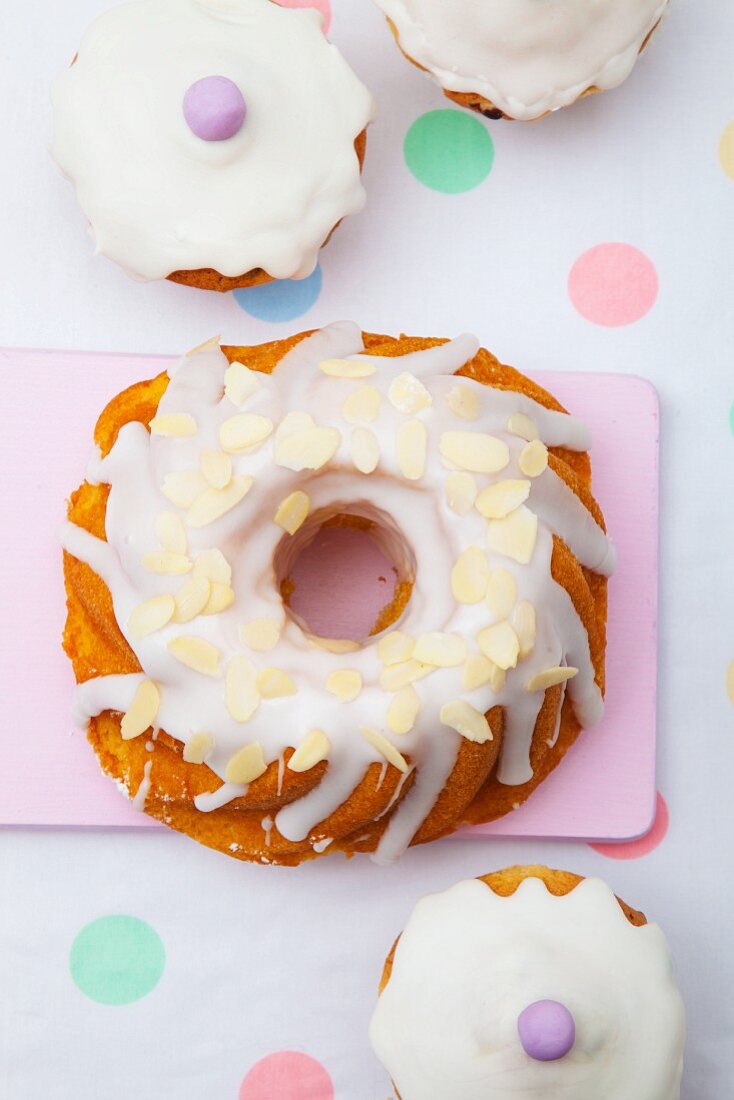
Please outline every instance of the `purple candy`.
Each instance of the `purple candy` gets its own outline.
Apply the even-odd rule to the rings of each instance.
[[[238,86],[229,78],[218,75],[212,75],[198,80],[189,87],[185,94],[183,102],[183,113],[188,126],[195,135],[206,141],[221,141],[233,137],[242,127],[247,111],[245,100]]]
[[[518,1031],[523,1048],[530,1058],[540,1061],[554,1061],[565,1057],[573,1047],[576,1035],[574,1018],[568,1009],[561,1003],[550,1000],[542,1000],[532,1004],[523,1010],[518,1019]]]

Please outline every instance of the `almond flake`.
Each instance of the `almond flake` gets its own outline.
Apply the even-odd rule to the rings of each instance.
[[[214,739],[210,733],[200,732],[192,735],[186,742],[183,749],[183,758],[185,762],[190,763],[199,764],[203,763],[206,757],[211,751],[214,746]]]
[[[351,702],[358,696],[362,689],[362,677],[358,671],[347,669],[334,671],[327,677],[325,685],[327,692],[335,696],[342,702]]]
[[[240,626],[239,634],[243,643],[252,649],[261,652],[271,651],[278,643],[282,629],[281,624],[278,620],[271,618],[258,618]]]
[[[275,451],[275,463],[296,472],[306,469],[319,470],[334,457],[341,441],[341,435],[337,429],[329,427],[312,427],[297,431],[276,442]]]
[[[309,770],[327,758],[331,748],[327,735],[321,729],[312,729],[307,735],[289,759],[287,765],[289,770],[297,773],[301,773]]]
[[[409,732],[413,727],[420,709],[420,698],[413,685],[409,685],[396,693],[390,701],[387,712],[387,725],[394,734],[404,734]]]
[[[312,417],[304,411],[295,410],[286,414],[280,422],[276,430],[275,437],[276,444],[296,432],[315,427],[315,423]]]
[[[462,664],[466,658],[466,646],[464,640],[459,635],[435,631],[425,633],[419,636],[416,643],[413,656],[416,661],[438,667],[455,667]]]
[[[298,689],[296,683],[289,674],[277,668],[270,667],[265,669],[257,678],[257,689],[262,699],[271,699],[284,697],[296,694]]]
[[[512,617],[512,624],[518,636],[520,648],[519,655],[521,659],[528,657],[534,650],[536,634],[536,615],[534,605],[528,601],[524,600],[517,605]]]
[[[227,782],[238,784],[249,784],[264,774],[267,768],[261,745],[256,741],[243,747],[231,757],[227,764],[225,772],[225,778]]]
[[[219,665],[220,653],[216,646],[204,639],[194,635],[190,636],[182,635],[168,642],[168,649],[175,658],[183,664],[195,671],[208,676],[215,677],[219,676]]]
[[[537,536],[538,520],[537,515],[523,505],[503,519],[489,520],[487,531],[487,542],[489,549],[508,557],[522,564],[528,564],[532,558]]]
[[[500,519],[504,518],[525,502],[530,494],[530,482],[526,480],[518,480],[508,479],[489,486],[480,493],[476,501],[476,509],[487,519]]]
[[[228,712],[235,721],[246,723],[259,707],[260,697],[257,685],[257,671],[255,665],[246,657],[239,655],[230,659],[227,666],[225,680],[225,701]]]
[[[177,514],[169,511],[163,511],[157,517],[155,523],[155,532],[158,539],[164,549],[172,553],[186,555],[187,551],[187,535],[182,521]]]
[[[426,463],[427,433],[425,425],[417,419],[412,419],[401,423],[396,432],[396,456],[398,465],[402,474],[407,480],[416,481],[423,477]]]
[[[361,647],[357,642],[345,639],[331,639],[314,635],[307,635],[308,640],[313,646],[331,653],[339,655],[357,650]]]
[[[463,700],[455,700],[446,704],[441,708],[439,717],[442,723],[457,731],[460,735],[470,741],[481,744],[494,739],[485,715]]]
[[[362,735],[375,750],[402,773],[408,772],[408,763],[391,742],[379,731],[373,727],[365,726],[360,726],[360,732]]]
[[[205,615],[212,615],[221,613],[227,610],[234,603],[234,591],[229,585],[214,581],[210,582],[210,596],[202,612]]]
[[[319,368],[326,376],[344,379],[358,379],[368,377],[374,374],[376,370],[376,366],[367,359],[349,359],[333,358],[319,362]]]
[[[556,666],[544,670],[534,675],[526,684],[526,690],[529,692],[535,692],[548,689],[575,677],[578,672],[577,668],[562,666]]]
[[[519,655],[519,641],[515,632],[510,624],[506,620],[485,628],[479,632],[477,640],[483,653],[487,657],[501,669],[505,670],[516,667]]]
[[[448,474],[445,481],[445,493],[447,503],[450,509],[459,515],[467,515],[473,508],[477,493],[477,487],[475,479],[469,472],[455,471]]]
[[[484,553],[479,547],[468,547],[459,557],[454,565],[451,575],[452,592],[456,601],[462,604],[475,604],[481,601],[486,594],[489,577],[489,567]]]
[[[428,407],[432,404],[433,399],[429,391],[419,379],[409,372],[404,372],[394,378],[388,390],[388,399],[395,409],[406,415],[413,415]]]
[[[292,535],[299,529],[309,514],[310,508],[310,499],[307,493],[300,490],[296,490],[284,499],[277,508],[274,518],[276,524]]]
[[[143,680],[137,688],[130,707],[121,720],[121,736],[123,740],[130,740],[140,735],[153,725],[156,719],[160,704],[160,695],[156,684],[149,680]]]
[[[517,586],[514,577],[506,570],[501,567],[492,571],[489,578],[487,588],[487,603],[494,616],[499,619],[508,618],[515,604],[517,596]]]
[[[532,441],[538,439],[538,430],[532,419],[524,413],[514,413],[510,417],[507,423],[507,429],[512,433],[528,441]]]
[[[186,581],[176,594],[175,601],[175,622],[180,623],[187,623],[203,612],[210,597],[211,589],[211,583],[204,575],[194,573],[190,579]]]
[[[405,632],[398,630],[394,630],[380,638],[377,644],[378,657],[384,665],[388,666],[397,664],[406,661],[412,657],[415,643],[413,638]]]
[[[377,418],[382,395],[374,386],[363,386],[348,396],[342,407],[342,415],[349,424],[357,424],[361,422],[372,422]]]
[[[163,550],[164,551],[155,551],[144,555],[141,560],[144,569],[152,573],[168,575],[182,575],[191,571],[193,563],[186,555]]]
[[[546,445],[538,439],[526,444],[519,455],[518,464],[521,471],[526,477],[534,478],[540,476],[548,467],[548,451]]]
[[[241,362],[235,361],[229,365],[224,375],[224,393],[231,402],[237,406],[241,406],[256,392],[262,387],[262,381],[257,372],[251,370]]]
[[[161,490],[162,494],[174,505],[181,508],[188,508],[200,494],[206,490],[207,483],[200,470],[186,470],[166,473]]]
[[[380,458],[380,446],[377,438],[371,430],[363,427],[353,429],[351,440],[351,450],[352,460],[355,466],[361,473],[368,474],[372,473],[378,465]]]
[[[135,639],[141,639],[160,629],[168,623],[174,614],[175,606],[175,599],[169,593],[149,598],[135,608],[128,621],[128,632]]]
[[[241,475],[234,475],[228,486],[224,489],[220,490],[209,487],[195,500],[188,510],[186,516],[186,521],[189,527],[199,528],[214,522],[242,501],[252,487],[253,477]]]
[[[203,450],[200,459],[201,470],[208,484],[215,489],[225,489],[231,480],[233,471],[231,457],[220,450]]]
[[[479,396],[473,389],[466,385],[456,385],[447,393],[447,403],[451,411],[460,418],[469,421],[476,420],[479,415],[481,408]]]
[[[509,449],[503,441],[487,433],[464,431],[447,431],[442,433],[440,440],[440,450],[443,457],[459,468],[480,473],[495,473],[505,468],[509,462]]]
[[[193,572],[197,575],[201,575],[213,582],[218,582],[225,585],[230,585],[232,577],[231,567],[220,550],[216,548],[201,551],[197,556],[194,563]]]
[[[493,670],[497,668],[488,658],[482,655],[472,655],[467,660],[462,671],[462,688],[467,691],[472,691],[489,682],[493,674]]]
[[[193,416],[187,413],[158,414],[150,420],[149,425],[151,432],[156,435],[174,438],[183,437],[189,437],[195,435],[197,431],[197,425]]]
[[[407,685],[423,678],[435,670],[435,666],[422,663],[412,659],[388,666],[382,670],[378,681],[383,690],[392,693],[400,690]]]
[[[250,413],[240,413],[224,421],[219,427],[219,440],[222,450],[229,454],[240,455],[250,453],[259,448],[266,439],[273,433],[274,425],[270,418]]]

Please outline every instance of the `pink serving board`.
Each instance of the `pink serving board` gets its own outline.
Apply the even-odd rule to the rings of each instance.
[[[0,773],[0,823],[7,825],[157,827],[157,823],[136,811],[101,774],[83,733],[74,727],[70,717],[73,677],[60,645],[65,609],[57,531],[64,517],[66,498],[82,479],[91,450],[93,426],[106,401],[129,384],[162,371],[169,361],[168,357],[28,350],[0,350],[4,398],[0,414],[6,461],[0,468],[3,506],[3,553],[0,562],[0,627],[3,763]],[[655,800],[659,412],[656,392],[647,381],[629,375],[546,373],[536,377],[572,411],[589,423],[593,433],[594,488],[619,552],[619,569],[610,583],[606,715],[600,726],[583,734],[560,767],[521,809],[498,822],[458,834],[624,840],[643,835],[652,825]]]

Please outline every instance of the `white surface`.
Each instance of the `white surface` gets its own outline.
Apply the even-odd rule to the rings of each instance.
[[[380,101],[380,115],[367,147],[368,212],[343,224],[322,257],[326,290],[301,327],[351,315],[373,330],[449,335],[472,329],[496,354],[522,368],[629,371],[654,380],[663,405],[660,784],[671,811],[670,833],[658,851],[633,863],[610,862],[582,845],[509,842],[441,843],[413,853],[394,870],[332,860],[294,871],[240,866],[171,834],[5,832],[0,838],[5,904],[0,909],[3,960],[0,1092],[10,1100],[161,1100],[233,1100],[248,1066],[269,1051],[295,1046],[322,1058],[335,1078],[336,1100],[384,1100],[389,1088],[367,1045],[366,1028],[382,958],[419,894],[514,861],[536,860],[606,877],[619,894],[661,921],[672,944],[690,1018],[684,1100],[724,1100],[734,1078],[734,957],[731,951],[734,717],[723,688],[725,667],[734,654],[731,548],[734,535],[733,446],[726,420],[734,394],[731,247],[734,189],[715,161],[719,133],[734,114],[734,7],[719,0],[675,0],[667,23],[625,87],[534,126],[490,124],[497,151],[495,169],[480,189],[454,198],[425,190],[405,171],[400,147],[406,128],[422,111],[445,105],[436,90],[400,58],[377,12],[364,0],[336,0],[332,35]],[[0,183],[0,230],[5,278],[0,301],[0,343],[176,353],[218,331],[229,343],[270,338],[292,328],[251,321],[229,296],[218,298],[171,285],[137,286],[109,262],[94,260],[72,193],[47,158],[49,80],[72,56],[81,31],[106,0],[42,1],[33,6],[4,3],[1,76],[5,154]],[[168,952],[167,972],[152,995],[126,1008],[105,1010],[78,994],[65,964],[72,939],[86,922],[108,911],[135,913],[158,928]],[[577,316],[566,296],[567,269],[583,250],[603,240],[629,240],[654,258],[662,282],[659,303],[644,320],[625,329],[600,329]],[[39,395],[39,425],[51,414]],[[13,712],[5,699],[3,735]]]

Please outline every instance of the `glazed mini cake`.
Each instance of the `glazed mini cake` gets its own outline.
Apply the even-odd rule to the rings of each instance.
[[[132,276],[142,280],[165,279],[220,291],[283,278],[305,279],[315,268],[319,251],[341,219],[364,208],[365,196],[360,177],[367,124],[375,117],[372,97],[321,31],[321,17],[314,9],[292,10],[266,0],[137,0],[109,11],[89,27],[71,67],[58,78],[53,88],[54,128],[52,156],[74,186],[98,251],[119,263]]]
[[[665,12],[668,0],[469,0],[375,0],[388,19],[399,46],[408,59],[432,75],[449,99],[493,118],[532,120],[571,104],[587,94],[617,87],[629,76],[638,57]]]
[[[384,863],[467,822],[489,821],[525,801],[562,758],[582,728],[597,722],[603,712],[606,588],[615,555],[590,488],[587,429],[535,383],[499,362],[468,335],[449,341],[364,334],[354,324],[342,323],[254,348],[203,344],[162,375],[120,393],[102,413],[95,435],[99,452],[72,501],[63,537],[68,613],[64,642],[78,680],[77,711],[105,771],[125,787],[139,808],[212,847],[242,859],[293,864],[327,851],[372,852]],[[286,602],[293,563],[326,523],[361,524],[394,564],[397,587],[371,635],[358,642],[315,636]]]
[[[386,962],[370,1033],[375,1052],[390,1073],[401,1100],[514,1100],[531,1097],[546,1100],[679,1100],[685,1036],[684,1007],[674,979],[669,949],[661,929],[618,899],[604,882],[542,867],[515,867],[466,882],[420,900]]]

